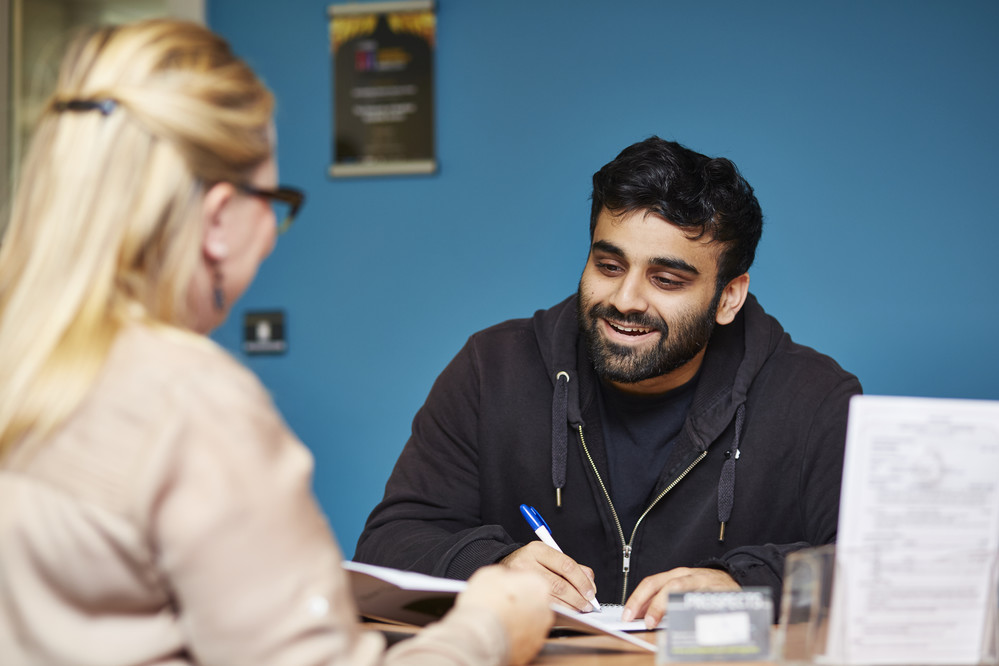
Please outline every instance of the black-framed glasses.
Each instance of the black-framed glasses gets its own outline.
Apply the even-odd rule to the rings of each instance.
[[[279,234],[286,232],[304,203],[305,199],[305,192],[296,188],[285,186],[279,186],[275,189],[268,189],[260,188],[247,184],[234,184],[241,191],[250,195],[260,197],[268,201],[272,207],[274,212]]]

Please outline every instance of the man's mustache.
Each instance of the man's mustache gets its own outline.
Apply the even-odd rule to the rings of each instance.
[[[668,326],[665,321],[658,317],[653,316],[647,313],[633,313],[626,315],[617,310],[613,305],[597,304],[591,307],[589,311],[590,317],[594,319],[599,318],[610,319],[623,324],[627,324],[642,328],[649,328],[657,330],[662,333],[668,332]]]

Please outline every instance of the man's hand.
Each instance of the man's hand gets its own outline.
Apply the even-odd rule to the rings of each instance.
[[[730,575],[721,570],[705,568],[680,568],[650,576],[641,581],[627,601],[622,616],[624,622],[643,616],[647,628],[652,629],[658,625],[666,612],[668,597],[671,592],[712,591],[736,591],[742,589]]]
[[[580,565],[571,558],[539,541],[533,541],[502,559],[500,563],[514,570],[529,571],[541,574],[548,583],[550,596],[553,601],[581,611],[593,610],[590,601],[596,598],[596,592],[593,571],[588,567]]]

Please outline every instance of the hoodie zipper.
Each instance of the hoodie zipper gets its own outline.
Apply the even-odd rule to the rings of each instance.
[[[646,516],[658,502],[680,482],[698,463],[706,457],[708,451],[702,451],[700,455],[655,498],[639,517],[631,534],[630,540],[626,541],[619,518],[608,491],[598,471],[585,441],[581,424],[577,427],[583,450],[589,462],[611,511],[622,545],[622,572],[624,576],[621,599],[622,606],[626,603],[626,597],[633,543],[639,526]]]

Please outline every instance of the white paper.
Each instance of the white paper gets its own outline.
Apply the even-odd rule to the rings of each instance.
[[[609,612],[607,607],[603,607],[601,611],[581,612],[555,603],[552,607],[556,614],[554,628],[561,628],[590,633],[601,633],[611,635],[646,650],[655,652],[657,648],[651,643],[636,636],[631,635],[626,631],[647,631],[644,627],[644,621],[639,621],[642,628],[636,629],[634,621],[627,623],[621,622],[619,612],[615,620],[612,608]],[[623,606],[616,606],[616,609],[621,610]]]
[[[444,592],[460,593],[468,586],[466,581],[435,577],[419,573],[367,564],[354,561],[344,561],[341,566],[346,570],[366,574],[372,578],[385,581],[405,590]]]
[[[468,586],[465,581],[434,577],[422,574],[350,561],[343,561],[342,566],[348,575],[353,595],[359,611],[365,616],[387,622],[402,623],[423,626],[440,618],[453,603],[454,597]],[[648,651],[655,652],[657,646],[647,641],[614,628],[613,623],[601,621],[599,613],[581,613],[564,606],[553,604],[552,608],[556,615],[554,626],[588,633],[609,635]]]
[[[447,612],[453,604],[455,596],[468,586],[465,581],[433,577],[422,574],[350,561],[343,561],[342,566],[348,573],[352,591],[356,604],[363,615],[378,620],[423,626],[437,620]]]
[[[741,612],[714,613],[695,616],[695,633],[697,644],[705,646],[721,646],[745,644],[751,642],[751,623],[749,613],[741,610]]]
[[[826,658],[838,664],[978,664],[991,636],[997,585],[996,566],[999,543],[999,402],[860,396],[851,399],[836,556],[836,568]]]
[[[575,614],[585,616],[589,621],[597,623],[606,628],[621,631],[648,631],[645,625],[644,618],[640,618],[625,622],[621,619],[624,608],[622,604],[611,604],[601,603],[601,611],[574,612]],[[661,621],[654,629],[660,629],[667,627],[667,618],[665,614]]]

